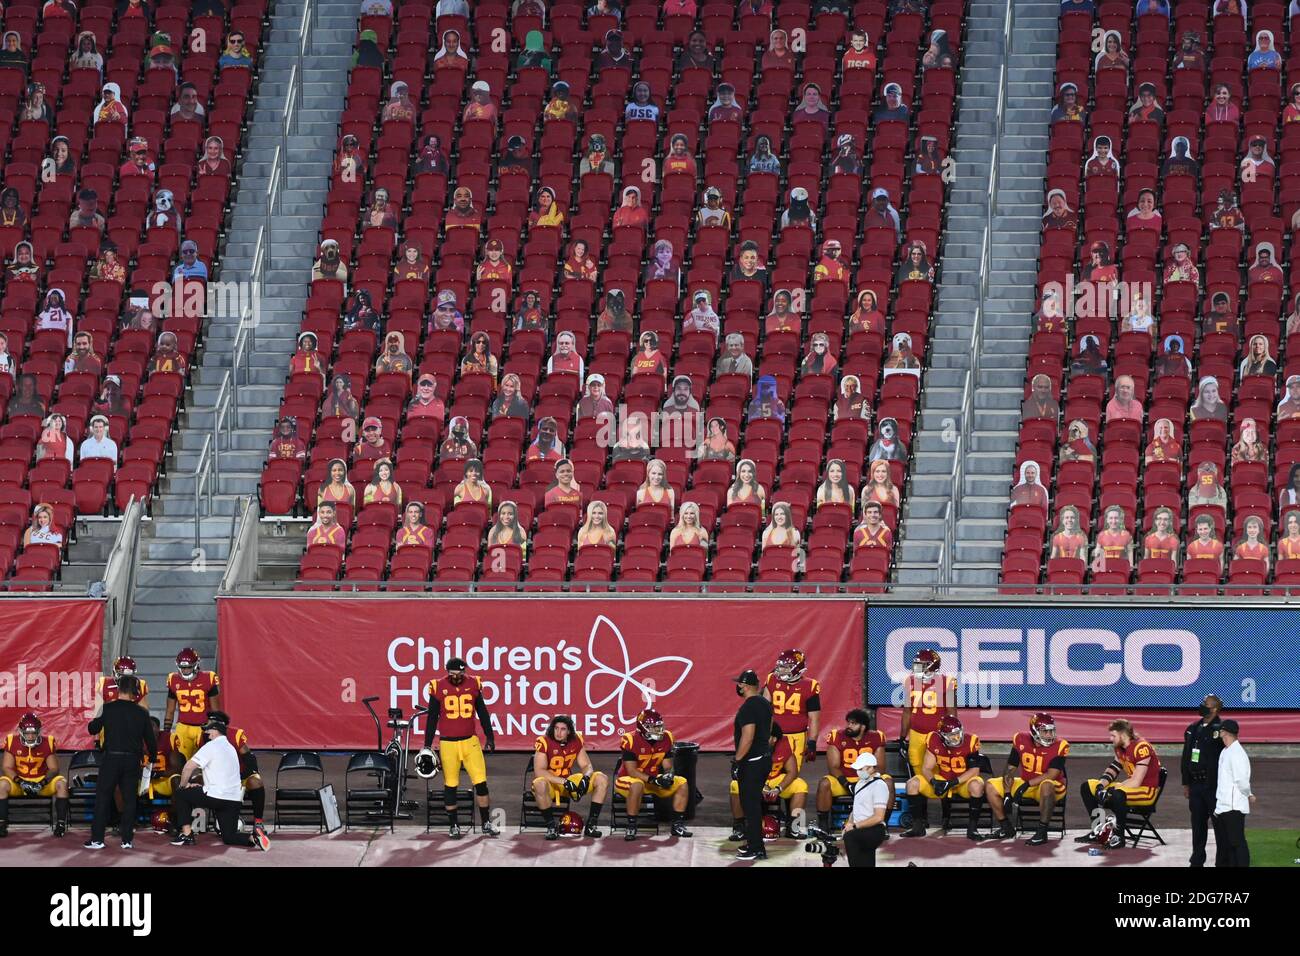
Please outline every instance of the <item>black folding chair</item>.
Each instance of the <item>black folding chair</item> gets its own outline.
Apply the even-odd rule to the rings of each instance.
[[[325,825],[320,793],[325,784],[325,774],[320,754],[313,751],[286,751],[281,757],[275,773],[274,788],[274,828],[278,831],[282,825],[314,825],[320,833]],[[281,776],[292,777],[291,785],[282,785]]]
[[[1141,840],[1148,834],[1161,844],[1165,846],[1165,842],[1159,833],[1152,819],[1167,781],[1168,771],[1167,767],[1161,767],[1158,787],[1155,797],[1149,806],[1128,806],[1124,837],[1132,839],[1132,847],[1136,848]],[[1134,827],[1133,823],[1135,819],[1141,823],[1140,827]]]

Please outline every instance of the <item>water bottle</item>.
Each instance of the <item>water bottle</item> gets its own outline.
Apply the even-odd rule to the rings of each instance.
[[[1097,847],[1090,847],[1088,850],[1088,856],[1093,857],[1101,856],[1101,849]]]

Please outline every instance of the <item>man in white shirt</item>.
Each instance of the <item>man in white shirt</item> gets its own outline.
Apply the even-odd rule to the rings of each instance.
[[[251,835],[240,833],[238,825],[243,795],[238,753],[227,737],[230,718],[222,711],[211,711],[202,729],[207,741],[183,767],[179,788],[175,792],[176,819],[181,825],[180,833],[171,841],[173,846],[193,846],[197,843],[191,825],[194,810],[201,807],[209,809],[215,814],[224,845],[256,847],[266,852],[270,844],[264,829],[256,824]],[[203,784],[190,783],[196,770],[202,770]]]
[[[852,764],[852,768],[859,776],[853,792],[853,810],[844,828],[843,837],[850,867],[875,867],[875,851],[888,837],[885,821],[890,801],[890,786],[876,771],[877,759],[871,752],[862,752]]]
[[[1239,726],[1236,720],[1222,720],[1219,733],[1224,747],[1219,757],[1214,824],[1216,840],[1216,867],[1248,867],[1251,862],[1245,834],[1246,817],[1256,799],[1251,789],[1249,759],[1238,739]]]
[[[118,457],[118,446],[111,438],[107,437],[108,419],[100,414],[91,418],[90,424],[92,434],[83,440],[79,452],[79,458],[82,462],[90,458],[102,458],[112,460],[115,470]]]

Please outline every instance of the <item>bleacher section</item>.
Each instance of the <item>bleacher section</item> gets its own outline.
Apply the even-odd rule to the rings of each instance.
[[[347,283],[329,259],[317,267],[280,413],[284,438],[273,441],[260,492],[265,513],[311,515],[334,461],[343,460],[351,490],[332,491],[341,530],[314,525],[299,570],[301,588],[454,588],[621,581],[647,588],[696,588],[705,579],[730,589],[887,583],[927,342],[946,197],[940,166],[949,146],[961,49],[963,4],[942,0],[920,14],[916,4],[861,0],[849,14],[810,12],[818,4],[782,2],[775,17],[726,2],[702,3],[697,17],[665,16],[652,0],[627,2],[622,18],[585,15],[579,2],[552,2],[546,21],[493,0],[472,4],[472,19],[434,15],[433,3],[406,0],[391,19],[363,17],[321,242],[338,243]],[[877,457],[888,463],[865,496],[882,505],[883,528],[860,531],[859,497]],[[615,413],[612,426],[593,416],[586,378],[595,372]],[[680,378],[690,426],[658,416]],[[695,408],[726,429],[701,457]],[[559,456],[571,461],[580,496],[553,489]],[[728,499],[740,461],[751,461],[765,504],[748,484]],[[386,485],[368,492],[379,457],[392,457],[397,494]],[[818,490],[832,461],[841,461],[844,479],[818,508]],[[628,440],[626,418],[644,414],[652,447]],[[610,532],[597,520],[578,538],[593,502],[605,503]],[[649,458],[662,462],[666,486],[645,484]],[[432,374],[436,400],[414,398],[419,378]],[[399,528],[409,502],[423,504],[422,522]],[[382,433],[373,449],[358,446],[372,417]],[[852,156],[833,172],[840,137],[850,138]],[[673,532],[683,511],[698,513],[698,525]],[[850,46],[853,28],[869,37],[864,53]],[[925,246],[918,265],[905,266],[913,242]],[[622,291],[626,312],[609,310],[612,290]],[[816,224],[798,222],[803,192]],[[750,161],[764,136],[774,155]],[[840,244],[839,261],[824,259],[826,241]],[[740,335],[740,356],[728,356],[727,336]],[[860,395],[841,390],[850,374],[860,381]],[[485,483],[465,482],[469,458]],[[606,145],[590,171],[594,137]],[[811,108],[813,84],[829,111]],[[381,357],[394,332],[401,352]],[[642,211],[624,206],[633,186]],[[897,83],[902,106],[884,93]]]
[[[1042,304],[1032,341],[1002,577],[1004,592],[1033,593],[1041,581],[1058,592],[1089,583],[1092,593],[1165,593],[1176,583],[1183,594],[1259,595],[1262,585],[1300,583],[1300,521],[1291,522],[1293,467],[1300,459],[1300,403],[1287,399],[1287,381],[1300,371],[1300,339],[1282,269],[1298,247],[1288,242],[1300,204],[1295,154],[1300,148],[1300,111],[1290,90],[1300,72],[1288,42],[1288,7],[1278,0],[1251,3],[1249,27],[1232,5],[1180,1],[1171,18],[1130,3],[1102,1],[1094,18],[1090,4],[1063,4],[1038,290]]]
[[[4,35],[17,37],[18,49],[0,58],[0,145],[6,201],[0,219],[0,250],[6,259],[0,325],[9,353],[0,360],[0,576],[24,582],[13,589],[47,590],[74,531],[76,515],[117,514],[131,498],[148,499],[161,469],[202,331],[201,296],[188,286],[165,319],[131,305],[143,295],[154,309],[178,266],[188,276],[201,270],[179,254],[182,241],[193,241],[210,278],[217,277],[223,225],[234,184],[246,107],[250,101],[266,1],[242,0],[218,17],[209,5],[173,0],[119,10],[111,0],[89,0],[77,6],[13,0],[2,11]],[[80,453],[97,414],[107,417],[105,458]],[[229,36],[242,33],[246,49],[221,66]],[[87,332],[91,356],[73,341]],[[205,149],[211,158],[206,170],[200,164]]]

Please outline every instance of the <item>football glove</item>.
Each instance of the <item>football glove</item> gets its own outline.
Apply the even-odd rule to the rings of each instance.
[[[591,779],[590,775],[583,775],[578,785],[578,799],[580,799],[588,793],[590,789],[590,783]]]
[[[565,792],[573,799],[579,799],[581,795],[579,791],[579,784],[570,779],[566,779],[564,785]]]
[[[730,766],[730,775],[732,780],[737,781],[739,780],[740,772],[740,763],[732,759]]]
[[[416,775],[428,780],[437,774],[439,767],[439,760],[432,750],[423,747],[418,753],[415,760]]]
[[[780,792],[777,788],[769,787],[763,789],[763,799],[768,802],[774,802],[780,797]]]
[[[653,778],[654,784],[661,789],[665,789],[671,787],[674,776],[671,771],[663,771]]]
[[[852,794],[853,789],[846,776],[842,775],[836,777],[837,781],[847,794]]]
[[[1030,785],[1027,781],[1023,781],[1016,787],[1013,797],[1016,802],[1021,802],[1024,798],[1024,796],[1028,790]]]
[[[39,795],[43,789],[43,781],[20,780],[20,786],[24,794],[29,797],[34,797]]]
[[[817,755],[817,743],[815,739],[811,738],[807,741],[805,748],[804,755],[804,760],[815,760]]]
[[[496,748],[494,736],[487,736],[485,741],[484,748],[488,753],[494,752]]]
[[[950,788],[953,782],[946,780],[936,779],[931,780],[931,785],[933,790],[936,795],[942,797]]]

